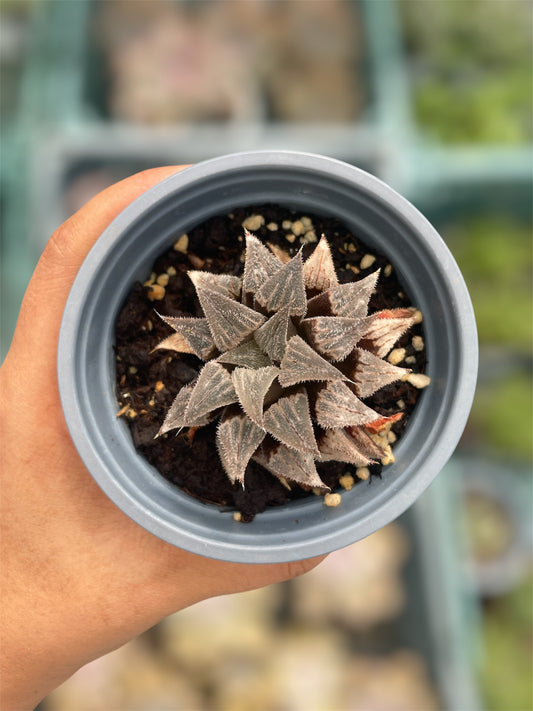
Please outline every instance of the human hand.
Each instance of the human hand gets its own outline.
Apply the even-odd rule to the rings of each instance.
[[[26,291],[11,348],[0,371],[2,461],[1,486],[2,626],[1,708],[11,711],[33,708],[43,697],[85,663],[116,648],[170,614],[211,596],[248,590],[291,578],[312,569],[321,559],[270,565],[243,565],[212,560],[183,551],[153,536],[126,516],[101,491],[80,460],[64,422],[58,391],[56,372],[57,343],[62,314],[71,285],[87,253],[102,231],[125,207],[147,189],[186,166],[155,169],[139,173],[106,189],[59,227],[48,242]]]

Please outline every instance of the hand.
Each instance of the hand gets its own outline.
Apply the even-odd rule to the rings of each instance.
[[[186,166],[155,169],[139,173],[106,189],[58,228],[49,241],[26,291],[12,345],[0,372],[1,403],[0,418],[3,463],[1,485],[2,634],[1,707],[9,711],[33,708],[42,698],[84,664],[116,648],[171,613],[211,596],[248,590],[291,578],[314,567],[322,559],[275,565],[247,565],[226,563],[193,555],[160,540],[129,519],[100,490],[80,460],[65,425],[59,399],[56,372],[57,344],[61,318],[70,287],[84,258],[102,231],[128,204],[153,185],[180,170]]]

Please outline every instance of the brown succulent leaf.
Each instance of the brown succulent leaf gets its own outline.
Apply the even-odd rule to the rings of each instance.
[[[380,389],[393,382],[399,380],[409,373],[409,370],[395,366],[365,350],[360,348],[355,348],[343,364],[343,370],[355,384],[355,390],[359,398],[365,398],[371,396]]]
[[[244,485],[245,470],[252,456],[265,437],[265,432],[248,418],[245,414],[233,409],[227,409],[222,416],[217,431],[217,447],[222,464],[231,482],[239,481]]]
[[[413,325],[415,321],[414,315],[417,309],[411,308],[399,308],[397,309],[389,309],[377,312],[368,317],[365,321],[365,328],[359,345],[363,348],[370,351],[380,358],[384,358],[405,331]]]
[[[288,339],[297,333],[290,317],[290,306],[285,306],[268,319],[254,334],[254,338],[259,346],[272,360],[281,361],[285,352]]]
[[[384,456],[385,452],[370,436],[365,430],[364,427],[358,426],[351,427],[347,427],[346,432],[354,441],[357,447],[362,454],[373,460],[380,460]]]
[[[294,393],[282,397],[268,408],[264,414],[264,428],[277,440],[289,447],[302,452],[308,452],[315,456],[319,455],[309,410],[309,403],[306,391],[302,389]]]
[[[196,419],[186,418],[185,414],[194,386],[191,384],[181,388],[169,409],[162,425],[156,436],[157,437],[171,430],[186,427],[201,427],[209,423],[211,418],[210,413],[202,416]]]
[[[286,264],[281,266],[279,270],[265,281],[255,295],[255,301],[262,307],[271,312],[277,311],[288,305],[290,315],[305,315],[307,301],[303,277],[303,263],[300,251]]]
[[[204,288],[210,289],[230,298],[235,299],[239,299],[241,295],[242,282],[241,278],[235,276],[223,274],[215,274],[208,272],[193,270],[189,270],[188,274],[196,289],[200,288]]]
[[[154,347],[153,352],[160,350],[168,350],[180,353],[184,353],[193,354],[194,352],[189,342],[179,333],[174,333],[166,338]]]
[[[237,394],[239,403],[246,414],[257,426],[263,428],[263,409],[265,396],[277,374],[278,376],[279,369],[273,366],[259,368],[254,370],[247,368],[237,367],[232,374],[233,385]]]
[[[278,379],[283,388],[303,382],[322,381],[348,380],[349,378],[322,357],[298,335],[289,339],[283,358],[280,364],[280,372]]]
[[[206,317],[213,340],[218,349],[222,352],[235,348],[260,326],[267,319],[263,315],[244,305],[208,288],[197,287],[197,291],[200,302]]]
[[[206,414],[226,405],[237,402],[237,397],[230,374],[222,365],[215,361],[210,361],[204,365],[195,384],[183,417],[189,420],[196,420]]]
[[[291,256],[288,252],[278,245],[274,244],[270,242],[267,242],[267,245],[270,250],[279,260],[282,264],[286,264],[291,260]]]
[[[318,439],[318,443],[320,454],[319,461],[339,461],[349,463],[358,466],[365,466],[373,462],[365,453],[361,451],[356,440],[344,429],[331,429],[324,432]],[[380,452],[379,459],[382,455]]]
[[[361,337],[364,325],[362,320],[349,318],[329,316],[318,316],[304,319],[300,325],[304,332],[307,342],[317,350],[320,354],[333,361],[341,361],[347,357]]]
[[[303,268],[303,274],[306,287],[311,290],[325,291],[338,284],[338,281],[329,245],[324,235],[321,238],[310,257],[306,261]]]
[[[254,460],[274,475],[283,479],[288,479],[306,487],[312,488],[316,487],[328,490],[329,488],[323,483],[318,474],[314,461],[313,455],[306,452],[298,452],[281,444],[277,444],[274,448],[268,448],[261,447],[252,458]]]
[[[220,355],[216,360],[221,363],[245,367],[255,369],[270,365],[270,360],[266,354],[262,351],[254,340],[251,339]]]
[[[203,318],[185,317],[169,317],[158,314],[162,320],[174,329],[177,332],[165,339],[154,348],[154,350],[167,349],[183,353],[190,353],[194,354],[203,360],[207,360],[213,356],[216,352],[216,348],[208,325],[207,319]]]
[[[362,319],[367,315],[368,305],[371,295],[376,285],[379,275],[380,269],[365,278],[355,282],[350,282],[333,287],[323,293],[316,296],[308,301],[308,307],[307,316],[330,315],[341,317]]]
[[[319,392],[315,404],[315,418],[317,423],[325,429],[361,425],[376,419],[379,415],[360,400],[344,382],[336,381],[327,383]]]
[[[243,291],[249,293],[256,293],[267,279],[277,272],[282,265],[279,259],[273,255],[263,243],[245,228],[246,250],[243,283]]]

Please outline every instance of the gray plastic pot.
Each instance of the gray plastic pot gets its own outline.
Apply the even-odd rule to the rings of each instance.
[[[412,205],[380,180],[355,167],[321,156],[291,152],[263,151],[228,155],[201,163],[161,182],[129,205],[102,234],[80,269],[66,305],[59,340],[58,373],[63,411],[74,443],[90,473],[112,501],[141,526],[174,545],[205,556],[225,560],[262,563],[296,560],[329,552],[359,540],[396,518],[425,490],[453,453],[467,420],[475,388],[478,355],[475,322],[468,293],[456,263],[437,232]],[[235,523],[232,514],[193,499],[164,479],[135,449],[126,423],[116,418],[113,336],[115,318],[134,281],[145,279],[155,258],[180,235],[208,218],[242,205],[277,203],[290,208],[339,217],[361,239],[389,257],[415,305],[423,311],[430,387],[424,390],[403,438],[395,448],[396,463],[384,469],[383,478],[361,483],[342,495],[341,506],[326,508],[320,496],[264,511],[250,524]]]

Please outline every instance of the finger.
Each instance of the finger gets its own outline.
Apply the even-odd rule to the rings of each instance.
[[[57,229],[51,237],[47,244],[33,276],[29,289],[39,294],[44,291],[49,294],[50,280],[56,289],[58,298],[67,296],[72,282],[84,259],[95,242],[108,225],[135,199],[159,182],[188,166],[170,166],[140,172],[113,185],[98,194]]]
[[[32,350],[32,344],[39,348],[41,362],[47,349],[56,347],[61,318],[67,297],[75,277],[83,261],[98,238],[110,223],[134,200],[155,184],[189,166],[169,166],[142,171],[111,186],[98,194],[57,229],[47,243],[25,293],[13,341],[12,347],[22,346],[21,350],[27,353]]]

